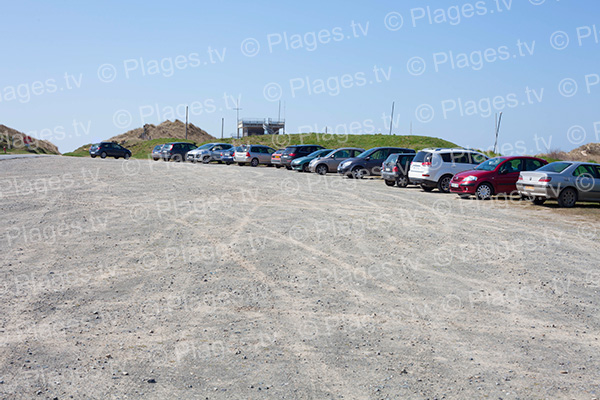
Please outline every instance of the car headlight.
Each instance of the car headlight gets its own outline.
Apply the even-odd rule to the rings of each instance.
[[[478,178],[475,176],[471,176],[473,175],[469,176],[468,176],[462,180],[468,182],[477,181]]]
[[[340,165],[343,167],[349,166],[348,165],[352,162],[347,161],[345,162],[344,162]]]

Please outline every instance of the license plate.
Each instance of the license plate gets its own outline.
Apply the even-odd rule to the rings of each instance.
[[[534,190],[534,186],[532,186],[526,185],[525,187],[524,185],[524,190]]]
[[[451,183],[451,187],[454,188],[458,188],[459,186],[459,184],[455,183]]]

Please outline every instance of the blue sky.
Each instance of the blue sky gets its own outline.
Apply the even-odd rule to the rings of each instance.
[[[483,1],[386,1],[358,5],[340,1],[266,2],[131,1],[127,2],[24,1],[1,4],[0,42],[3,56],[0,65],[0,123],[54,142],[63,153],[90,142],[102,140],[147,123],[158,124],[165,119],[184,118],[184,105],[190,105],[190,122],[220,137],[221,118],[225,118],[225,137],[235,132],[235,102],[240,99],[240,117],[277,117],[279,100],[284,104],[288,133],[326,130],[341,133],[388,133],[391,102],[395,100],[394,134],[414,133],[440,137],[464,146],[487,148],[493,145],[494,113],[504,112],[499,145],[504,154],[537,153],[552,149],[570,150],[583,143],[600,142],[600,62],[600,5],[597,1],[517,0],[487,0]]]

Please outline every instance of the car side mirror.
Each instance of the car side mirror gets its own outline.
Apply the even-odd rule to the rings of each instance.
[[[507,170],[503,168],[499,170],[499,174],[502,175],[506,174],[507,172]]]
[[[367,161],[368,161],[372,158],[369,156],[364,159]]]

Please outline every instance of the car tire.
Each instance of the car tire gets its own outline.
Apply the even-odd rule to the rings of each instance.
[[[286,166],[287,171],[288,170],[292,170],[292,167],[290,166]]]
[[[440,192],[445,193],[449,193],[450,191],[450,182],[453,176],[449,175],[443,175],[438,182],[437,187]]]
[[[535,205],[541,205],[545,203],[546,199],[542,197],[533,197],[531,200],[531,202]]]
[[[173,162],[174,161],[177,162],[181,162],[182,160],[182,156],[178,154],[177,154],[172,157]]]
[[[560,207],[570,208],[574,206],[576,203],[578,198],[577,191],[573,188],[567,188],[560,192],[557,200]]]
[[[206,157],[203,157],[202,161],[205,165],[206,164],[210,163],[210,156],[205,156]]]
[[[395,181],[385,180],[385,184],[390,187],[391,187],[395,186],[396,182]]]
[[[257,167],[259,164],[259,160],[257,158],[253,158],[251,161],[250,165],[253,167]]]
[[[319,164],[316,168],[315,171],[320,175],[325,175],[328,173],[328,169],[327,165],[323,164]]]
[[[397,186],[403,188],[407,187],[409,183],[409,181],[408,177],[404,175],[397,178],[396,181]]]
[[[124,156],[124,159],[127,160],[130,158],[130,154],[126,153]]]
[[[489,183],[482,183],[476,188],[475,195],[478,200],[489,200],[494,193],[493,188]]]
[[[421,189],[426,192],[431,192],[434,188],[429,186],[421,185]]]
[[[354,179],[362,179],[365,175],[366,170],[364,168],[357,166],[352,169],[351,174]]]
[[[107,153],[106,152],[102,152],[100,156],[103,160],[104,159],[107,157]]]

